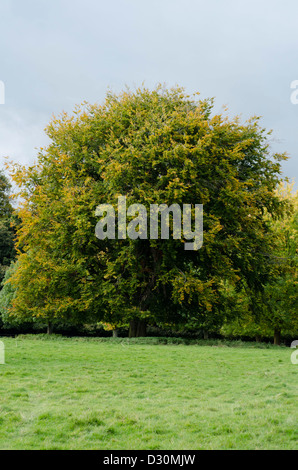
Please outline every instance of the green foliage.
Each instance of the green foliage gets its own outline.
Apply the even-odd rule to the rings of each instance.
[[[239,300],[239,295],[244,300],[241,313],[235,320],[226,321],[221,330],[222,335],[230,337],[239,337],[243,336],[260,338],[265,337],[272,337],[276,332],[280,332],[283,336],[296,337],[298,333],[298,319],[297,315],[298,307],[298,269],[298,192],[294,193],[292,185],[285,185],[281,184],[276,191],[281,200],[286,200],[291,210],[286,212],[283,217],[275,220],[270,216],[266,216],[271,225],[276,241],[274,249],[271,254],[270,259],[272,266],[271,276],[265,284],[262,293],[251,292],[247,289],[234,295],[235,305]]]
[[[264,299],[265,307],[263,320],[275,330],[298,331],[298,227],[298,191],[294,193],[291,186],[281,186],[279,193],[281,198],[290,201],[293,211],[281,220],[273,221],[273,230],[277,237],[278,243],[274,256],[274,260],[276,265],[276,275],[266,284],[264,292]]]
[[[7,178],[0,169],[0,284],[4,277],[6,270],[12,261],[15,257],[14,240],[14,230],[12,227],[12,220],[13,222],[12,213],[13,209],[10,203],[9,195],[10,195],[11,186]]]
[[[271,253],[275,242],[269,221],[262,216],[265,212],[276,217],[284,212],[286,205],[274,192],[280,177],[280,160],[286,159],[284,155],[270,155],[267,142],[268,133],[259,126],[257,117],[243,124],[236,118],[230,120],[222,115],[212,115],[212,101],[200,100],[189,96],[180,88],[165,90],[160,87],[152,91],[141,89],[116,95],[108,94],[102,106],[85,104],[70,116],[65,113],[50,123],[46,131],[52,142],[48,148],[39,152],[37,165],[26,169],[16,164],[13,173],[15,182],[21,186],[24,203],[18,214],[22,222],[18,230],[18,248],[23,251],[18,256],[18,268],[10,280],[17,289],[13,304],[13,315],[54,321],[59,319],[76,322],[94,319],[115,325],[135,320],[162,323],[183,323],[214,328],[222,324],[231,302],[230,289],[239,290],[243,282],[252,292],[260,292],[272,273]],[[126,195],[127,204],[142,203],[148,210],[150,204],[204,204],[204,245],[199,251],[184,251],[184,240],[98,240],[94,233],[96,224],[95,207],[102,203],[116,204],[119,195]]]
[[[7,218],[11,216],[12,212],[12,208],[9,197],[10,192],[11,188],[11,184],[9,183],[8,178],[7,178],[2,170],[0,170],[0,219]]]
[[[273,349],[273,344],[266,342],[257,342],[236,340],[216,339],[193,339],[178,337],[170,337],[166,336],[154,337],[147,336],[147,337],[130,338],[98,337],[74,337],[70,338],[59,334],[54,334],[50,335],[46,334],[19,334],[15,339],[35,341],[70,341],[74,343],[101,343],[120,344],[124,346],[137,345],[189,345],[223,347],[235,348],[264,349]],[[279,347],[285,347],[284,345]]]
[[[16,255],[14,245],[14,232],[11,226],[11,219],[5,218],[0,219],[0,283],[4,277],[6,271],[8,267]]]
[[[13,320],[9,319],[9,311],[12,306],[12,302],[15,294],[15,290],[12,286],[9,280],[11,276],[16,269],[16,264],[12,264],[9,269],[7,269],[2,282],[2,288],[0,291],[0,317],[4,325],[11,325],[18,324],[18,320],[16,318],[14,324]]]

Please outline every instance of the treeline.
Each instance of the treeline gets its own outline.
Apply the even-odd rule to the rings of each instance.
[[[85,331],[89,334],[127,334],[131,336],[145,336],[148,330],[176,334],[262,339],[274,338],[274,344],[280,344],[282,338],[296,338],[298,331],[297,247],[298,233],[298,193],[281,181],[281,162],[288,157],[283,154],[270,154],[268,132],[260,126],[258,117],[241,124],[239,118],[230,119],[223,115],[213,115],[213,101],[194,99],[178,88],[168,90],[158,87],[153,91],[142,89],[117,95],[108,94],[102,106],[83,104],[70,116],[65,113],[53,120],[46,129],[51,142],[47,148],[40,150],[36,164],[29,167],[11,163],[9,170],[14,183],[20,188],[18,208],[13,212],[8,198],[9,182],[1,173],[0,204],[0,234],[1,238],[0,267],[3,279],[0,295],[0,311],[2,328],[13,328],[17,331]],[[169,239],[145,239],[141,235],[138,213],[127,215],[127,222],[134,224],[135,238],[98,239],[94,233],[98,219],[94,210],[100,203],[113,205],[118,223],[117,204],[118,196],[126,196],[127,204],[162,205],[203,204],[204,236],[203,245],[199,250],[185,251],[186,238],[173,238],[172,213],[168,220],[171,235]]]

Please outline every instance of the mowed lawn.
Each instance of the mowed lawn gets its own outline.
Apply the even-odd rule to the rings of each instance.
[[[163,345],[139,344],[125,340],[103,342],[92,340],[57,338],[50,340],[29,338],[0,338],[4,342],[6,350],[6,363],[0,366],[0,449],[147,449],[184,449],[297,449],[297,378],[298,366],[291,364],[290,357],[292,349],[283,347],[264,349],[233,347],[190,345]]]

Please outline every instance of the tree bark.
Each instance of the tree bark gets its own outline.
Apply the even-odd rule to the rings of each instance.
[[[276,329],[274,331],[274,345],[280,345],[280,330]]]
[[[50,335],[53,333],[53,326],[51,322],[48,322],[47,329],[47,334]]]
[[[204,330],[203,331],[203,336],[204,340],[208,340],[209,339],[209,335],[208,331]]]
[[[129,337],[142,337],[146,336],[146,321],[144,320],[131,320],[130,322],[129,333]]]
[[[112,333],[113,335],[113,337],[118,337],[118,329],[113,329]]]
[[[261,342],[261,337],[257,335],[255,338],[256,343],[257,342]]]

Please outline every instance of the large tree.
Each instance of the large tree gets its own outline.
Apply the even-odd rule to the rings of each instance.
[[[252,292],[261,292],[272,271],[270,255],[274,242],[270,225],[263,215],[265,211],[275,217],[283,213],[286,204],[273,193],[280,179],[280,160],[287,158],[282,154],[271,155],[268,146],[268,134],[254,118],[245,123],[212,112],[212,102],[188,96],[181,88],[165,90],[159,87],[153,91],[142,89],[117,95],[108,94],[102,106],[84,104],[70,116],[65,113],[50,123],[46,131],[52,142],[48,148],[39,152],[37,165],[27,168],[15,165],[13,175],[15,182],[21,186],[24,203],[18,214],[22,221],[18,234],[18,246],[23,252],[19,254],[18,268],[10,280],[17,289],[12,314],[39,316],[51,321],[61,317],[73,318],[77,321],[87,318],[96,318],[115,325],[124,321],[130,322],[130,335],[144,335],[146,322],[221,324],[224,313],[222,305],[227,301],[225,283],[235,288],[244,282]],[[101,203],[113,204],[117,215],[117,202],[120,195],[126,196],[127,205],[141,203],[149,210],[149,204],[204,204],[204,242],[201,250],[185,251],[185,239],[131,239],[99,240],[95,235],[96,218],[94,209]]]

